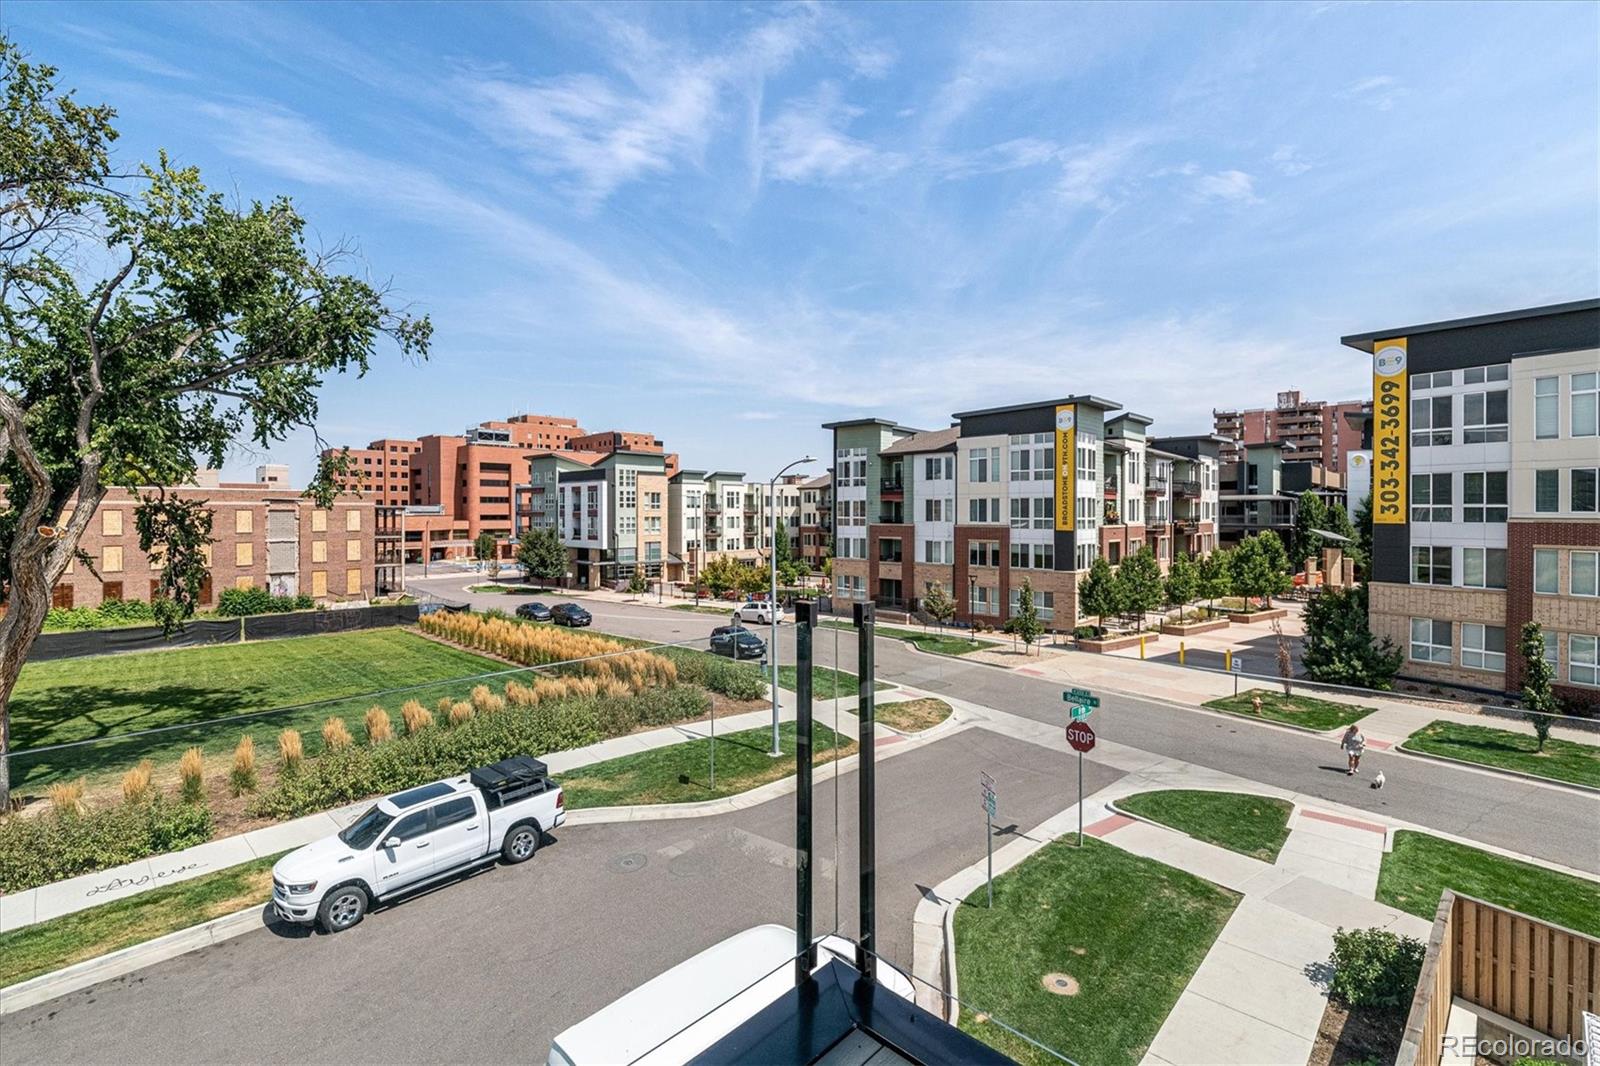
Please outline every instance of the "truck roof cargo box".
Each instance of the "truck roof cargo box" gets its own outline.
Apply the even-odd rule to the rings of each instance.
[[[544,781],[548,776],[548,770],[543,762],[531,756],[518,756],[493,764],[475,769],[470,772],[469,779],[474,786],[489,792],[501,793],[525,788]]]

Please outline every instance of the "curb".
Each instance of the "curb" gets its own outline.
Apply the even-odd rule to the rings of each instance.
[[[1600,787],[1565,781],[1523,771],[1493,766],[1407,747],[1405,741],[1400,741],[1389,750],[1414,757],[1451,764],[1495,775],[1514,777],[1542,786],[1571,791],[1583,795],[1600,795]]]
[[[1193,705],[1173,704],[1177,706],[1188,706],[1195,709],[1255,723],[1273,726],[1319,737],[1327,737],[1343,726],[1327,730],[1318,730],[1308,727],[1206,705]],[[1372,708],[1363,718],[1378,712],[1379,708]],[[1151,699],[1151,697],[1134,697],[1142,699]]]
[[[233,938],[263,927],[270,905],[255,906],[98,957],[0,989],[0,1016],[8,1015],[73,992]]]

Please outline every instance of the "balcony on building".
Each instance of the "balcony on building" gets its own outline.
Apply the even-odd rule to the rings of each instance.
[[[1201,492],[1200,481],[1190,479],[1181,479],[1172,481],[1173,493],[1175,497],[1198,497]]]
[[[1148,475],[1145,491],[1146,496],[1158,496],[1164,494],[1169,483],[1167,475],[1152,473]]]
[[[884,538],[879,541],[878,562],[901,562],[903,558],[902,542],[900,538]]]
[[[890,497],[903,498],[904,490],[904,468],[902,463],[897,462],[886,464],[881,475],[879,483],[880,495],[886,498]]]

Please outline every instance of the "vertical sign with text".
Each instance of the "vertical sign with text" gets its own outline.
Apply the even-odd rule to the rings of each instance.
[[[1055,481],[1056,511],[1055,530],[1061,532],[1073,532],[1076,524],[1075,479],[1076,443],[1076,416],[1075,405],[1069,404],[1055,407],[1055,458],[1056,462]]]
[[[1396,338],[1379,342],[1374,352],[1372,499],[1373,522],[1380,524],[1404,524],[1407,520],[1407,459],[1408,455],[1407,338]]]

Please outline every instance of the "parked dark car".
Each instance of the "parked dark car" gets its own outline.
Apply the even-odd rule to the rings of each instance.
[[[589,626],[592,622],[592,616],[587,610],[574,603],[562,603],[549,608],[550,619],[554,624],[575,627]]]
[[[517,606],[515,613],[518,617],[534,621],[547,622],[552,621],[552,611],[550,607],[540,602],[529,602]]]
[[[728,625],[718,627],[712,631],[709,642],[709,646],[712,653],[740,660],[759,660],[766,655],[766,643],[753,632],[740,625]]]

